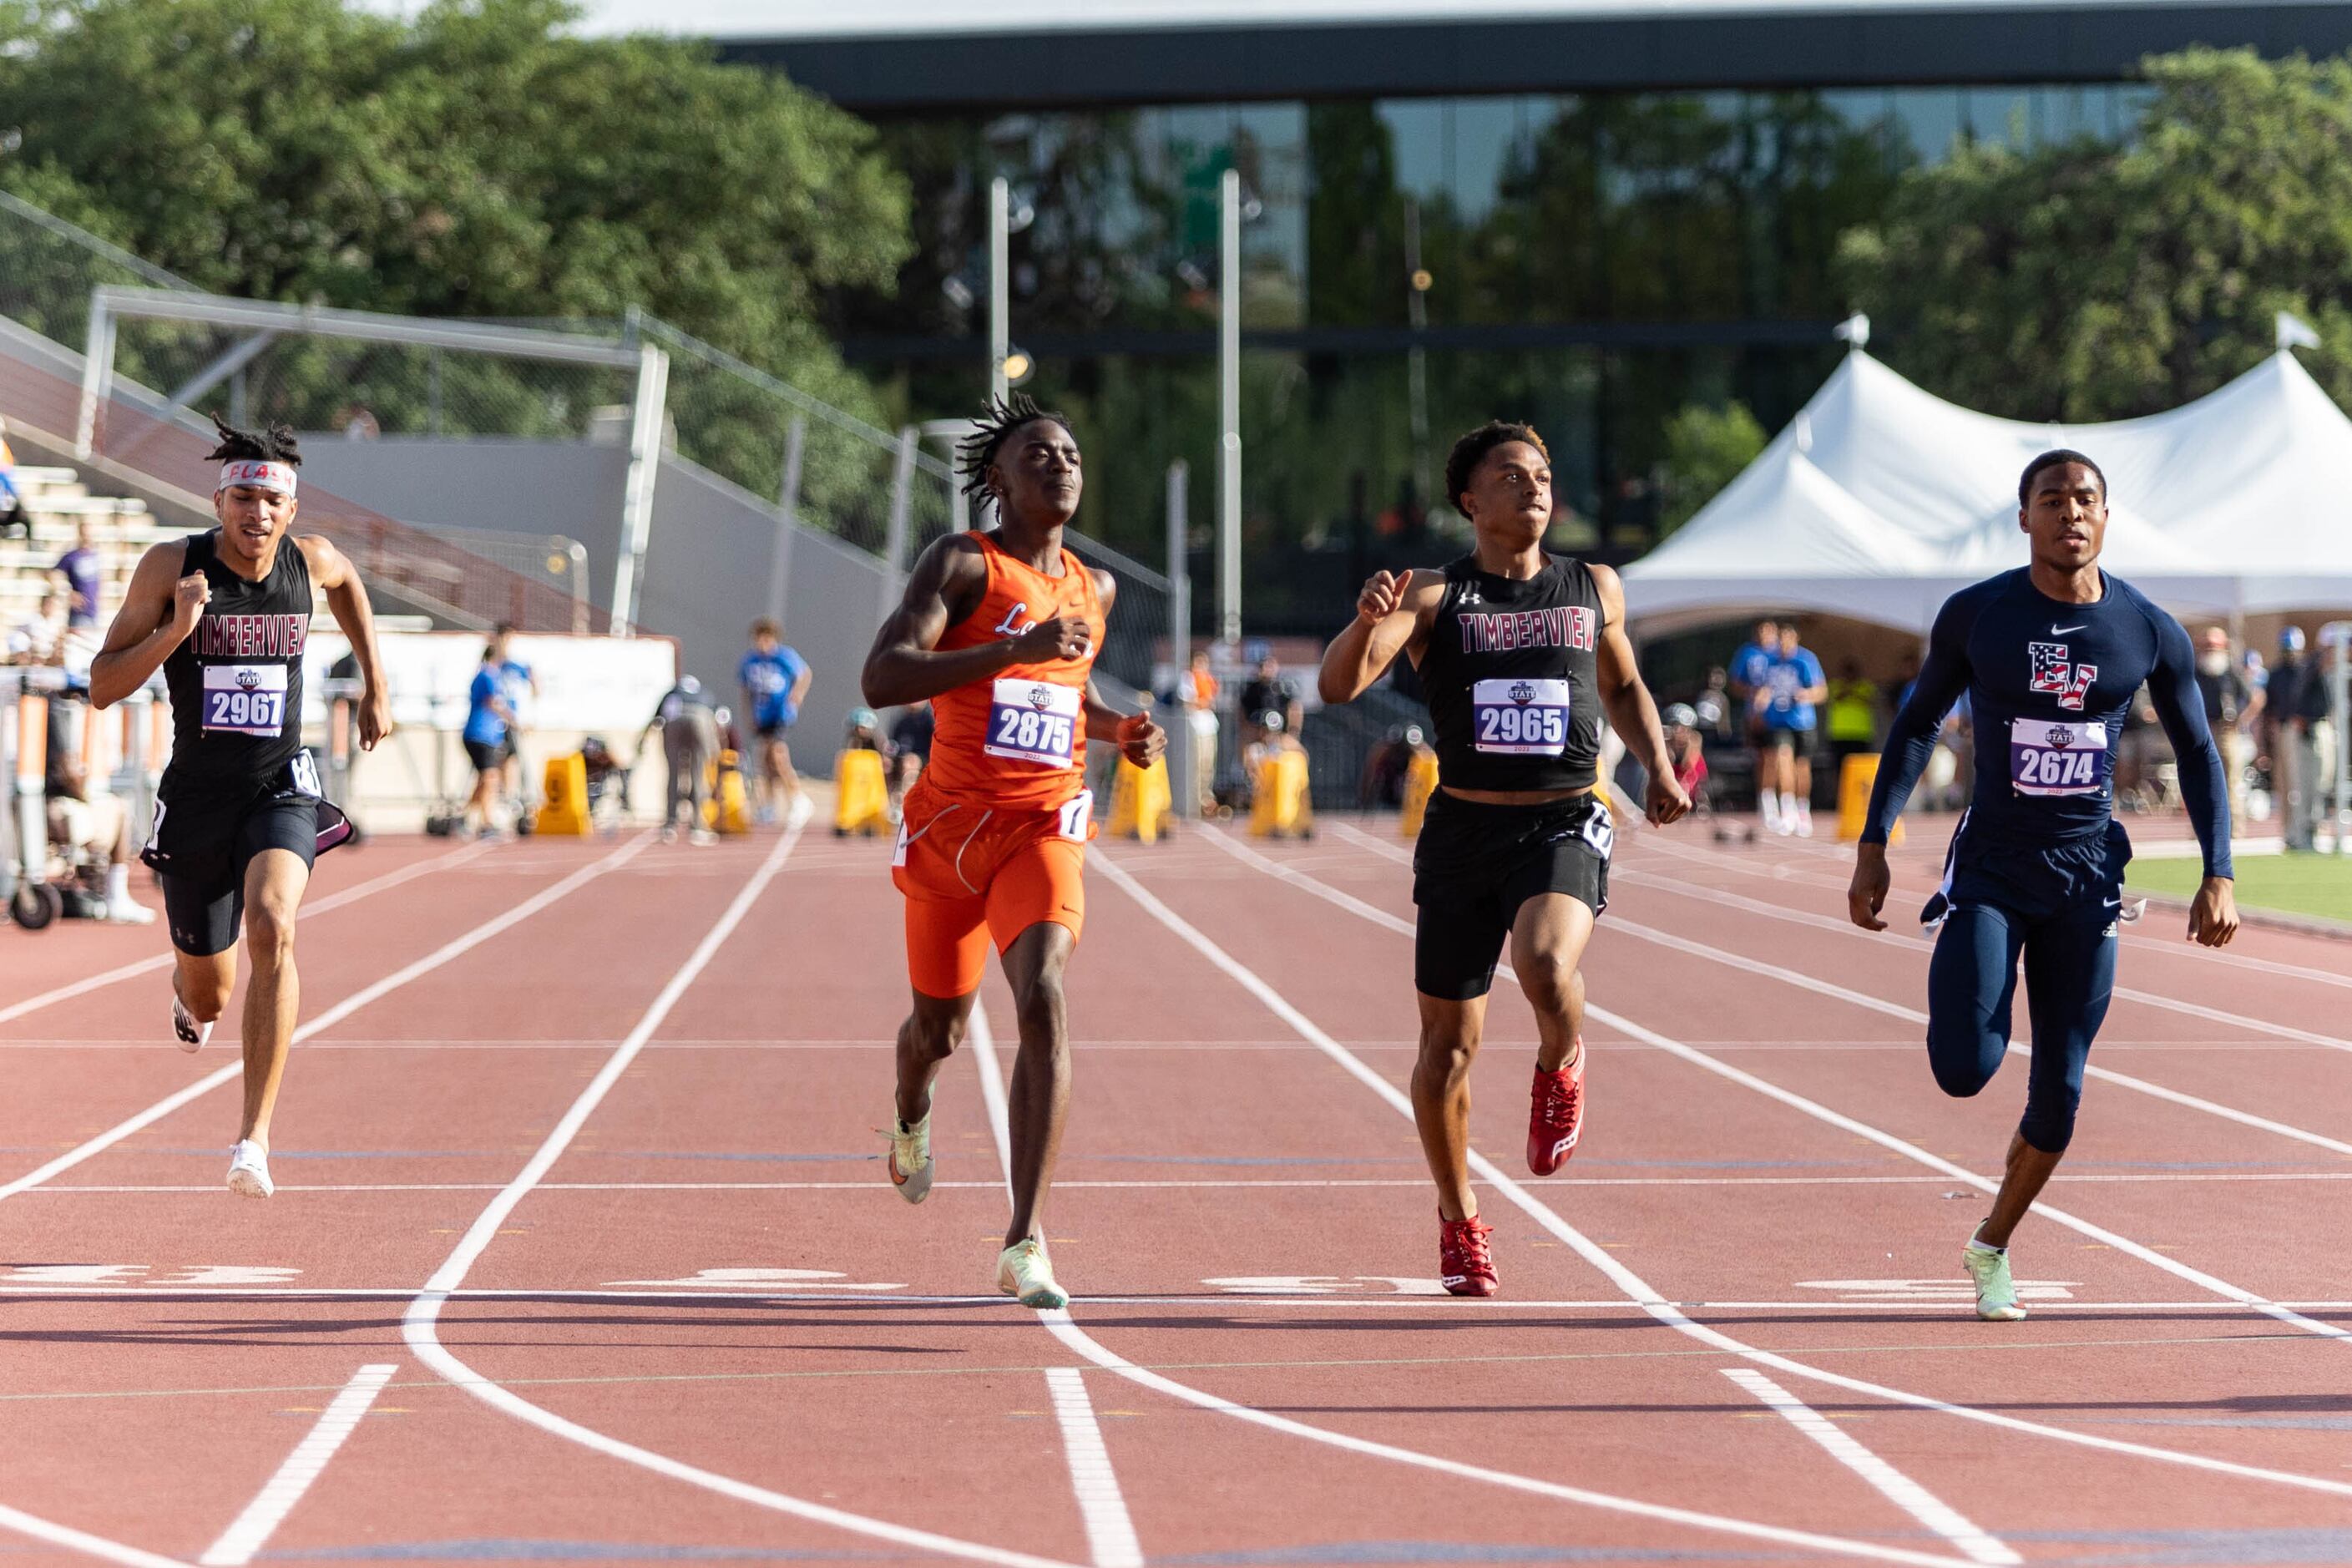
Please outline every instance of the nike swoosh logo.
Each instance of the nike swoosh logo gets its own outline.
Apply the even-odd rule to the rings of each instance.
[[[2116,909],[2121,907],[2121,900],[2117,899],[2112,899],[2105,901],[2105,908]]]
[[[2051,636],[2061,636],[2076,631],[2087,629],[2087,623],[2074,626],[2067,627],[2053,626]]]

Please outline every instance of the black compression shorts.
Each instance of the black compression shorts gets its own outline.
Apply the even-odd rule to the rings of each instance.
[[[1604,805],[1592,793],[1529,807],[1466,802],[1440,791],[1432,795],[1414,857],[1416,906],[1415,984],[1423,994],[1459,1002],[1487,994],[1503,947],[1521,906],[1529,899],[1550,892],[1567,893],[1599,913],[1605,910],[1613,823]]]
[[[496,743],[483,742],[465,738],[463,744],[469,761],[478,773],[487,773],[501,765],[515,754],[513,739],[510,733]]]
[[[317,777],[308,753],[300,753],[278,776],[243,788],[191,787],[169,801],[159,799],[152,830],[141,859],[158,872],[171,938],[176,950],[196,956],[216,954],[236,944],[241,929],[247,873],[253,859],[268,849],[286,849],[308,865],[351,837],[351,826],[341,811],[305,786]]]

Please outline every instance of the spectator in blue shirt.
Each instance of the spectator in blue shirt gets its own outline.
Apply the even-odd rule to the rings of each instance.
[[[485,839],[497,836],[496,809],[506,766],[512,758],[514,711],[507,698],[508,635],[501,627],[486,645],[482,663],[469,685],[468,710],[462,735],[465,750],[478,775],[466,807],[466,818]]]
[[[511,641],[515,629],[511,623],[500,622],[493,632],[502,649],[497,676],[509,715],[509,728],[500,782],[500,797],[514,802],[519,814],[526,807],[528,783],[519,748],[530,731],[533,704],[541,692],[532,667],[513,654]]]
[[[1789,622],[1779,626],[1779,647],[1751,700],[1762,731],[1762,766],[1759,775],[1759,811],[1769,832],[1811,837],[1811,761],[1818,745],[1818,705],[1827,700],[1828,689],[1822,667],[1811,651],[1801,646],[1798,626]]]
[[[751,626],[752,647],[740,662],[738,678],[744,695],[743,710],[751,725],[759,752],[758,784],[758,817],[763,824],[776,821],[779,793],[789,801],[783,811],[786,826],[796,827],[806,822],[814,808],[793,767],[784,732],[796,720],[814,676],[808,663],[796,650],[782,643],[779,625],[764,616]]]
[[[1752,640],[1741,645],[1732,655],[1727,666],[1727,689],[1734,702],[1739,735],[1744,736],[1751,751],[1759,811],[1770,776],[1762,728],[1755,705],[1757,694],[1762,688],[1780,645],[1780,629],[1776,619],[1765,618],[1758,621]],[[1776,813],[1767,815],[1768,825],[1775,818]]]

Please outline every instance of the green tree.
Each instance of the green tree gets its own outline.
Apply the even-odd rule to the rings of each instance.
[[[2305,362],[2340,402],[2352,396],[2352,60],[2263,59],[2251,51],[2198,49],[2144,61],[2151,93],[2134,137],[2120,146],[2084,140],[2021,152],[1978,146],[1906,175],[1883,218],[1846,234],[1839,259],[1852,304],[1874,315],[1888,362],[1944,396],[2013,418],[2088,421],[2151,414],[2210,392],[2272,352],[2274,311],[2290,310],[2315,325],[2326,342]]]
[[[815,323],[821,294],[835,289],[887,286],[908,248],[907,184],[876,151],[869,129],[763,68],[719,65],[705,45],[652,37],[583,38],[567,32],[579,12],[564,0],[439,0],[410,21],[378,16],[340,0],[75,0],[52,7],[0,9],[0,184],[211,289],[245,297],[446,316],[615,318],[635,303],[778,374],[869,404]]]
[[[1766,432],[1746,405],[1734,401],[1721,406],[1695,404],[1683,408],[1666,423],[1664,494],[1658,533],[1662,541],[1686,521],[1760,455],[1768,442]]]

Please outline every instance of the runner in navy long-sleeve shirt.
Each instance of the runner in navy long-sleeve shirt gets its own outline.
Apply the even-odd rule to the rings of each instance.
[[[1930,758],[1940,721],[1964,694],[1971,705],[1977,744],[1974,802],[1954,832],[1941,885],[1921,913],[1923,924],[1941,927],[1930,967],[1927,1046],[1937,1083],[1952,1096],[1973,1096],[1989,1082],[2008,1050],[2019,956],[2023,958],[2033,1045],[2026,1105],[1993,1208],[1963,1251],[1983,1319],[2021,1319],[2006,1251],[2011,1235],[2058,1164],[2072,1135],[2087,1053],[2110,1001],[2123,907],[2122,881],[2131,846],[2113,814],[2113,763],[2125,710],[2144,680],[2178,758],[2180,789],[2203,854],[2204,878],[2189,913],[2189,936],[2205,946],[2223,946],[2236,931],[2224,770],[2198,693],[2190,640],[2178,621],[2097,564],[2108,521],[2105,477],[2089,458],[2062,449],[2036,457],[2020,481],[2020,526],[2030,541],[2031,563],[1954,594],[1937,616],[1925,665],[1887,739],[1848,897],[1852,920],[1874,931],[1889,889],[1886,837]]]

